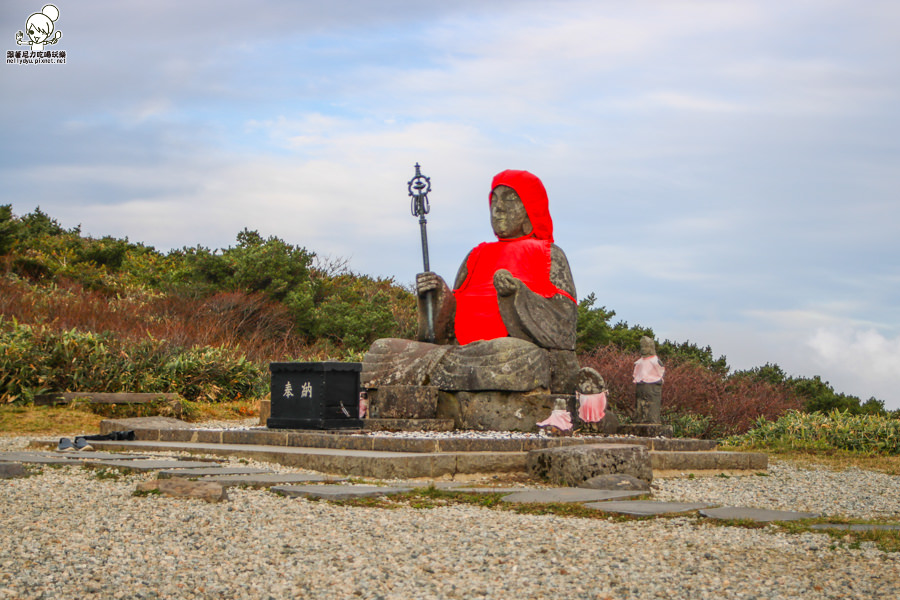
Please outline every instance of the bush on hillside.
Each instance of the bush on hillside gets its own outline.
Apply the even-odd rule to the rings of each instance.
[[[765,365],[744,371],[739,371],[734,374],[733,378],[745,378],[755,381],[762,381],[786,386],[801,400],[803,411],[808,412],[830,413],[835,410],[846,411],[852,414],[870,414],[886,416],[887,412],[882,401],[873,397],[863,403],[858,397],[841,393],[837,393],[827,381],[823,381],[819,375],[811,378],[803,377],[790,377],[776,364],[765,363]]]
[[[9,204],[0,207],[0,271],[41,286],[75,287],[112,297],[160,294],[188,304],[223,294],[257,295],[280,306],[292,322],[292,333],[308,345],[315,345],[320,339],[339,349],[357,352],[375,337],[406,337],[415,321],[415,300],[410,291],[388,279],[373,279],[351,273],[341,261],[317,261],[314,253],[274,236],[265,238],[257,232],[245,229],[237,234],[237,245],[221,250],[210,250],[201,246],[177,250],[164,255],[149,247],[110,237],[98,238],[82,237],[79,228],[67,230],[39,209],[22,217],[13,216]]]
[[[873,414],[853,414],[848,411],[832,410],[826,414],[818,412],[808,413],[792,410],[776,420],[770,421],[761,417],[757,420],[752,429],[743,434],[726,439],[723,443],[729,446],[767,449],[825,450],[836,449],[854,452],[895,455],[900,454],[900,420]]]
[[[149,338],[180,347],[209,346],[223,347],[243,354],[255,361],[287,360],[305,354],[308,346],[293,333],[293,322],[286,308],[259,295],[250,295],[238,292],[220,293],[204,298],[187,298],[148,291],[139,288],[111,297],[97,291],[87,290],[78,284],[58,285],[53,284],[39,285],[13,277],[0,277],[0,316],[58,331],[74,329],[99,333],[109,333],[118,339],[136,342]]]
[[[45,327],[24,325],[0,318],[0,403],[29,403],[39,393],[74,391],[109,392],[152,392],[177,393],[189,401],[218,401],[260,396],[265,393],[265,373],[260,367],[231,351],[221,348],[185,348],[149,338],[140,341],[122,340],[109,333],[94,333],[75,330],[55,330]]]
[[[392,280],[376,280],[368,277],[347,274],[335,277],[322,284],[323,299],[316,307],[316,324],[313,332],[316,338],[324,338],[343,345],[346,349],[357,352],[365,350],[376,339],[388,337],[412,337],[415,333],[415,300],[411,294],[395,286]]]
[[[696,437],[714,438],[746,431],[759,417],[776,418],[789,410],[801,407],[800,401],[784,387],[763,382],[729,378],[692,360],[666,363],[666,375],[662,393],[662,409],[669,422]],[[635,388],[632,377],[634,362],[640,356],[634,352],[625,352],[613,346],[606,346],[581,357],[581,365],[595,368],[604,378],[610,390],[610,404],[616,414],[631,419],[634,411]]]
[[[629,326],[625,321],[620,321],[613,325],[608,322],[617,314],[612,310],[607,310],[605,306],[595,308],[596,298],[595,293],[590,293],[579,302],[577,308],[576,351],[580,353],[589,352],[600,347],[612,345],[624,350],[635,351],[639,349],[641,336],[655,337],[652,329],[639,326],[641,325]]]

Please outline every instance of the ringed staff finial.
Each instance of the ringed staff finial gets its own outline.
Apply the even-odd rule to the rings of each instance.
[[[415,175],[408,183],[408,194],[411,198],[411,215],[419,218],[424,268],[425,273],[430,271],[427,237],[427,221],[425,217],[430,211],[430,204],[428,198],[428,194],[431,190],[430,178],[425,176],[421,172],[418,161],[415,166]],[[434,342],[434,320],[431,291],[425,297],[427,324],[426,341]]]
[[[430,203],[428,198],[428,194],[431,190],[431,185],[430,178],[425,176],[421,172],[420,164],[416,163],[415,168],[415,175],[408,183],[408,191],[411,198],[411,214],[415,217],[419,217],[419,222],[421,231],[424,267],[426,272],[430,270],[429,263],[426,226],[427,222],[425,215],[430,212]]]

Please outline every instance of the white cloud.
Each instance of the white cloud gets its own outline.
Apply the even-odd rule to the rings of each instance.
[[[660,321],[649,323],[659,337],[681,341],[690,340],[702,346],[710,345],[715,355],[725,355],[733,370],[745,370],[768,363],[778,364],[789,376],[802,377],[820,376],[838,392],[856,396],[864,401],[873,396],[883,401],[887,409],[900,409],[900,392],[896,384],[897,369],[900,364],[900,334],[894,337],[871,328],[841,324],[837,318],[796,311],[797,321],[775,324],[766,318],[741,321],[712,319]]]
[[[636,239],[633,245],[619,245],[595,244],[588,247],[580,247],[569,252],[570,261],[579,274],[589,279],[607,280],[613,277],[625,277],[634,280],[693,282],[707,280],[711,275],[698,268],[698,257],[688,248],[673,248],[666,252],[660,254],[658,247],[648,247]],[[565,246],[565,241],[560,241],[561,245]]]
[[[849,327],[817,329],[806,341],[807,346],[813,351],[815,358],[821,365],[821,369],[837,390],[860,394],[864,400],[871,396],[884,400],[890,408],[900,408],[900,392],[897,385],[897,376],[900,369],[900,335],[890,338],[873,329],[856,329]]]
[[[750,106],[740,103],[722,100],[693,93],[673,90],[661,90],[652,92],[641,98],[633,99],[626,105],[633,108],[643,106],[650,108],[658,108],[691,111],[730,113],[744,112],[752,109]],[[625,108],[626,104],[622,102],[619,107]]]

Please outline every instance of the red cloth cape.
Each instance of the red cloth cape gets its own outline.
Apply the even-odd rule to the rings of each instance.
[[[533,227],[533,233],[529,236],[513,239],[501,239],[496,242],[479,244],[470,254],[466,263],[467,277],[454,293],[456,300],[455,335],[460,344],[506,337],[508,333],[500,314],[496,290],[493,284],[494,273],[500,269],[508,269],[514,277],[523,281],[530,290],[546,298],[561,294],[575,302],[571,295],[556,287],[550,280],[552,233],[552,221],[549,214],[547,194],[539,178],[525,171],[505,171],[494,177],[492,189],[500,185],[506,185],[516,190],[526,209]]]

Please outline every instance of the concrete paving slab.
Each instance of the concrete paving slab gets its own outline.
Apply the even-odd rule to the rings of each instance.
[[[503,498],[503,502],[524,503],[545,503],[592,502],[607,500],[635,498],[645,494],[645,492],[601,490],[596,490],[577,488],[551,488],[545,489],[524,491],[510,494]]]
[[[534,488],[518,487],[461,487],[449,489],[447,491],[475,494],[487,494],[494,493],[507,494],[534,491]]]
[[[900,525],[896,524],[816,524],[810,525],[810,529],[823,530],[860,531],[887,531],[900,530]]]
[[[294,497],[312,497],[333,500],[339,500],[385,496],[407,492],[413,488],[405,487],[371,486],[363,485],[357,486],[324,484],[326,485],[298,486],[275,486],[270,489],[275,492]]]
[[[144,460],[150,458],[150,455],[114,453],[108,452],[88,451],[79,451],[75,452],[54,452],[51,454],[58,456],[66,456],[80,460],[133,460],[140,459]]]
[[[177,477],[186,478],[196,478],[209,476],[244,475],[251,475],[272,473],[271,469],[264,469],[248,467],[207,467],[203,468],[182,468],[171,470],[164,470],[159,472],[157,477],[160,479],[165,479]]]
[[[706,503],[686,503],[651,501],[609,501],[588,503],[584,506],[606,512],[639,516],[649,516],[687,512],[714,506]]]
[[[532,487],[522,486],[480,486],[465,482],[443,481],[441,482],[429,482],[424,484],[415,482],[408,482],[403,484],[418,488],[425,487],[432,485],[439,490],[456,492],[480,494],[495,493],[501,493],[505,494],[529,491],[537,489]]]
[[[79,465],[83,463],[77,459],[77,453],[59,453],[37,452],[18,451],[14,452],[4,452],[0,453],[0,462],[19,462],[27,464],[44,464],[67,465]]]
[[[231,487],[244,486],[258,488],[267,488],[280,485],[321,482],[336,483],[346,481],[346,479],[318,474],[294,473],[273,473],[269,474],[249,475],[224,475],[205,478],[219,483],[225,487]]]
[[[721,507],[723,508],[703,509],[700,510],[700,514],[705,517],[721,520],[748,520],[758,522],[787,521],[815,518],[821,515],[810,513],[738,507]]]
[[[154,459],[139,460],[128,461],[113,461],[109,460],[89,461],[84,462],[85,466],[94,468],[102,466],[109,467],[124,471],[132,471],[143,472],[159,470],[190,468],[205,468],[209,467],[209,462]]]

